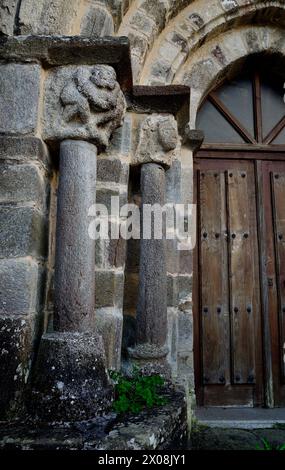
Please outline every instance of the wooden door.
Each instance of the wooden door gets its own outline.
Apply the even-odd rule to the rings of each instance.
[[[260,255],[262,263],[262,288],[265,320],[264,327],[264,350],[265,365],[267,370],[266,385],[271,401],[271,406],[285,406],[285,400],[285,162],[277,162],[265,161],[257,163],[257,174],[259,182],[260,202],[261,238],[261,251]]]
[[[197,162],[195,172],[197,194],[198,228],[196,258],[196,268],[195,329],[196,386],[199,405],[248,406],[263,405],[263,375],[261,309],[259,270],[259,249],[257,232],[256,192],[254,163],[247,161],[202,159]]]
[[[197,397],[199,405],[252,406],[285,406],[285,131],[284,76],[278,72],[278,58],[266,55],[261,59],[257,57],[244,62],[240,75],[226,80],[206,97],[197,114],[196,127],[205,133],[204,143],[196,156],[195,181],[198,218],[194,276],[194,329],[195,373]]]

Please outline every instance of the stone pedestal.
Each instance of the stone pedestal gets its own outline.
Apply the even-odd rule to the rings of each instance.
[[[77,421],[89,419],[101,414],[109,407],[112,395],[105,366],[105,357],[102,338],[93,333],[65,332],[56,332],[43,335],[36,365],[33,371],[33,387],[32,398],[29,402],[29,412],[41,422],[50,421],[54,422]]]

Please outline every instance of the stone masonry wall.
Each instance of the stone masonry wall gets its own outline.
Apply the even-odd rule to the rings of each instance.
[[[1,283],[0,296],[0,368],[1,382],[6,384],[0,391],[0,418],[4,417],[6,413],[19,412],[23,392],[27,381],[39,331],[42,327],[42,313],[46,268],[46,258],[48,242],[49,181],[49,165],[48,152],[43,142],[37,137],[38,119],[38,108],[40,92],[41,74],[40,67],[36,64],[7,63],[0,65],[0,270]]]

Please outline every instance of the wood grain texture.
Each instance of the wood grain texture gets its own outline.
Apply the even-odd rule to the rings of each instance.
[[[282,382],[285,383],[285,173],[276,172],[272,172],[271,175],[272,190],[273,196],[273,214],[275,237],[276,263],[277,277],[278,307],[279,333],[279,350],[280,356],[281,378]]]
[[[257,226],[251,227],[250,212],[249,205],[250,201],[250,197],[248,185],[248,172],[237,170],[228,170],[227,175],[228,205],[229,235],[229,261],[231,318],[232,336],[232,365],[233,383],[255,383],[255,374],[254,343],[255,339],[254,324],[254,316],[257,306],[255,305],[254,294],[254,285],[257,280],[255,278],[253,252],[253,233]]]
[[[211,171],[202,171],[200,175],[200,237],[201,283],[202,304],[201,309],[203,344],[203,381],[207,384],[225,384],[230,382],[230,359],[229,355],[230,341],[229,308],[227,268],[228,263],[227,244],[226,210],[225,187],[225,176],[223,172]]]

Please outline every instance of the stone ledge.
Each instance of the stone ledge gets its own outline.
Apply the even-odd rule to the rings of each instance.
[[[117,37],[89,38],[81,36],[57,36],[31,35],[28,36],[0,37],[0,60],[27,62],[34,61],[40,61],[47,67],[65,65],[81,65],[108,64],[113,66],[116,70],[119,82],[123,91],[132,88],[132,74],[129,47],[129,41],[127,37]]]
[[[107,37],[101,38],[78,36],[68,36],[28,35],[26,36],[0,37],[0,62],[39,62],[46,68],[69,65],[84,65],[107,64],[112,66],[116,71],[118,81],[123,92],[127,94],[128,105],[130,110],[138,113],[161,112],[177,113],[183,111],[183,115],[187,116],[184,127],[189,118],[190,87],[183,85],[155,86],[133,86],[133,76],[131,62],[130,41],[126,36],[116,37]]]
[[[0,449],[19,450],[148,450],[181,449],[185,448],[187,433],[186,404],[184,393],[179,389],[168,392],[169,401],[167,405],[144,411],[138,414],[127,417],[122,421],[118,421],[114,413],[92,420],[59,426],[37,426],[26,423],[21,424],[17,423],[8,425],[4,423],[0,426]]]
[[[133,87],[132,93],[127,98],[127,102],[130,110],[137,113],[149,113],[153,112],[162,113],[173,113],[175,114],[182,110],[182,108],[186,107],[185,114],[189,116],[190,88],[184,85],[148,86],[137,85]]]

